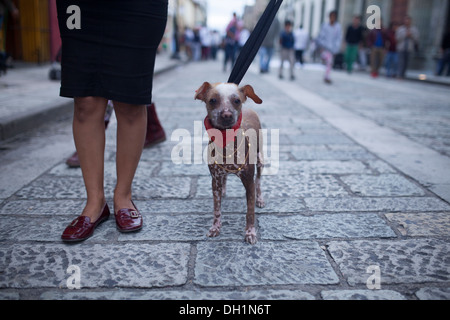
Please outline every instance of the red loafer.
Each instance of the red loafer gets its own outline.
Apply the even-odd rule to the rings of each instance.
[[[122,209],[118,210],[115,214],[116,226],[119,231],[124,233],[137,231],[141,229],[143,225],[143,221],[142,216],[138,210],[133,202],[134,209]]]
[[[97,226],[108,219],[110,215],[110,211],[108,205],[105,203],[104,207],[103,207],[101,215],[95,222],[91,223],[89,217],[84,216],[80,216],[71,222],[64,231],[61,237],[62,240],[66,242],[76,242],[85,240],[92,236]]]

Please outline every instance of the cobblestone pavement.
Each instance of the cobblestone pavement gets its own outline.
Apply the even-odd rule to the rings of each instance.
[[[335,74],[335,84],[329,87],[322,82],[321,73],[313,70],[297,70],[297,81],[280,81],[273,73],[263,77],[251,70],[242,83],[250,83],[265,103],[257,106],[250,101],[246,105],[257,110],[268,134],[267,165],[261,184],[267,207],[257,210],[259,242],[253,246],[244,243],[245,211],[245,189],[234,175],[230,177],[223,206],[223,232],[218,238],[210,239],[205,236],[213,220],[211,182],[206,164],[198,164],[207,141],[202,141],[205,106],[193,99],[195,90],[205,81],[223,82],[227,77],[218,62],[190,63],[155,78],[154,98],[159,116],[168,136],[166,143],[144,151],[134,184],[135,203],[144,215],[144,229],[134,234],[119,234],[112,218],[97,229],[94,236],[81,244],[69,245],[62,243],[59,237],[66,225],[79,214],[86,199],[80,169],[68,169],[63,161],[74,151],[69,118],[1,143],[0,168],[5,182],[0,188],[0,299],[306,299],[386,299],[405,300],[450,298],[450,206],[445,187],[449,182],[449,115],[448,88],[419,83],[373,80],[364,75]],[[105,186],[107,197],[111,199],[115,178],[115,120],[107,131]],[[423,165],[415,162],[417,154],[429,155],[423,164],[436,163],[436,167],[423,169]],[[180,147],[192,164],[176,164],[171,160],[180,156]],[[351,115],[352,124],[347,123],[339,114]],[[182,132],[191,134],[192,139],[179,140]],[[379,138],[390,139],[391,144],[378,145]],[[276,149],[276,129],[279,129],[279,154]],[[408,159],[412,146],[419,149]],[[69,289],[79,283],[80,289]]]

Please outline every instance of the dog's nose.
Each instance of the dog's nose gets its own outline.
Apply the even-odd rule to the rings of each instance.
[[[233,114],[229,111],[223,111],[221,114],[221,118],[222,116],[223,120],[230,121],[233,119]]]

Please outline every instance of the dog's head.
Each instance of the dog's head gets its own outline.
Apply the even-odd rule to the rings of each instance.
[[[220,83],[212,84],[205,82],[196,92],[195,99],[204,101],[206,105],[208,116],[213,126],[218,129],[228,129],[233,127],[236,123],[242,110],[242,104],[250,97],[256,104],[261,104],[262,100],[256,95],[253,89],[249,84],[239,88],[236,84],[230,83]]]

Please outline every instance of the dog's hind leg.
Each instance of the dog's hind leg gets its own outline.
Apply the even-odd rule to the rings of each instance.
[[[261,190],[261,177],[264,166],[264,162],[262,152],[258,152],[257,159],[257,169],[255,182],[256,194],[256,206],[259,208],[264,208],[265,206],[265,202],[264,202]]]

